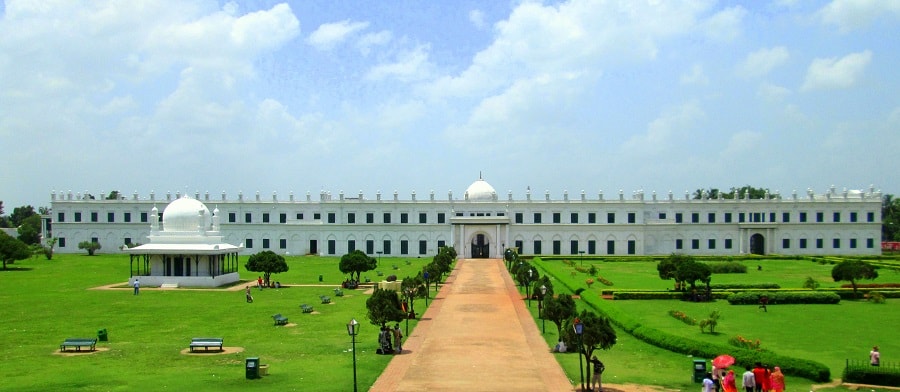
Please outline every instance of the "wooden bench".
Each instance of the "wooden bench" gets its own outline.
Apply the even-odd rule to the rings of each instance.
[[[275,325],[286,325],[288,322],[288,318],[287,318],[283,316],[279,313],[272,316],[274,320]]]
[[[320,296],[321,303],[324,304],[328,304],[331,302],[331,298],[327,296]]]
[[[203,347],[207,352],[210,347],[217,347],[221,352],[223,349],[223,338],[192,338],[191,342],[189,346],[191,351],[193,352],[195,348]]]
[[[69,347],[75,347],[76,351],[80,351],[81,347],[89,347],[91,352],[96,349],[97,338],[66,338],[64,342],[60,346],[60,351],[65,351]]]
[[[313,307],[306,304],[301,304],[300,306],[301,308],[303,313],[312,313],[313,311]]]

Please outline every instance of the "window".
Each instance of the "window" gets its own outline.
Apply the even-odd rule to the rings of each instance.
[[[541,218],[541,213],[534,213],[533,217],[535,225],[541,223],[542,219]]]
[[[437,220],[439,224],[441,224],[445,223],[445,213],[438,213],[438,218]]]
[[[615,223],[615,213],[611,212],[609,213],[607,213],[607,223],[611,224]]]
[[[716,239],[708,239],[708,249],[716,249]]]
[[[856,249],[857,247],[857,239],[853,238],[852,237],[849,241],[849,247],[852,249]]]
[[[251,239],[245,239],[245,248],[250,249],[254,248],[253,247],[253,240]]]
[[[714,212],[710,212],[709,214],[708,212],[708,223],[715,223],[716,221],[716,215]]]
[[[372,213],[366,213],[366,222],[367,224],[371,224],[374,223],[374,214]]]
[[[841,222],[841,216],[840,212],[834,212],[833,215],[833,221],[834,223],[838,223]]]
[[[782,248],[785,249],[790,249],[790,240],[789,238],[785,238],[783,239],[782,240]]]
[[[839,249],[841,246],[841,240],[838,238],[834,238],[833,241],[833,248],[835,249]]]
[[[114,223],[115,221],[115,213],[113,212],[108,212],[107,215],[107,222],[110,223]]]
[[[245,223],[252,223],[252,214],[250,213],[245,213]]]
[[[683,240],[681,239],[676,239],[675,242],[675,248],[681,250],[679,249],[683,249]]]
[[[804,249],[808,248],[807,247],[807,240],[806,238],[803,238],[799,239],[799,248]]]
[[[782,222],[785,223],[789,223],[790,221],[790,213],[788,212],[783,212],[782,215]]]
[[[738,214],[738,222],[740,223],[744,223],[746,220],[746,216],[744,212]]]
[[[420,240],[419,243],[419,254],[421,255],[425,255],[427,252],[427,241],[425,240]]]
[[[124,222],[129,223],[131,222],[131,214],[130,212],[126,212],[123,214],[123,218]]]
[[[90,215],[90,221],[93,222],[97,222],[99,221],[98,214],[97,212],[91,212]]]
[[[81,222],[82,219],[81,212],[75,212],[74,215],[74,221],[77,222]]]
[[[319,212],[313,214],[313,220],[321,220],[321,213],[317,213]]]
[[[336,213],[332,212],[328,212],[330,213],[327,213],[327,222],[332,224],[336,223]]]
[[[874,212],[867,212],[867,222],[872,223],[870,222],[875,222],[875,216]]]
[[[129,237],[125,237],[124,240],[124,244],[127,246],[132,244],[132,239]]]
[[[352,213],[348,213],[347,218],[347,223],[351,224],[356,223],[355,214],[355,213],[350,212]]]
[[[57,243],[60,248],[62,248],[66,247],[66,238],[64,237],[58,237],[58,241]]]
[[[615,254],[615,241],[613,240],[608,240],[607,243],[607,254],[611,254],[609,255]]]
[[[732,223],[732,213],[730,212],[726,212],[724,215],[724,222],[727,223]]]
[[[400,243],[400,254],[403,255],[408,255],[409,253],[409,241],[407,240],[401,240]]]
[[[302,213],[296,213],[295,219],[298,220],[303,220],[304,216],[304,214]]]
[[[287,219],[287,214],[285,213],[280,213],[279,216],[279,223],[284,224],[286,223]]]
[[[824,222],[824,213],[822,212],[816,212],[816,223],[820,223]]]
[[[764,214],[756,212],[751,214],[751,222],[758,222],[756,223],[763,222],[763,220]]]
[[[262,218],[262,222],[265,223],[269,223],[270,219],[270,214],[268,213],[263,213]]]
[[[589,240],[588,243],[588,254],[596,254],[596,241],[594,240]]]
[[[691,249],[695,249],[693,250],[699,249],[699,243],[700,243],[699,239],[692,239],[691,242]]]
[[[822,249],[824,246],[824,240],[821,238],[817,238],[816,241],[816,248],[818,249]]]
[[[391,242],[390,240],[383,240],[383,244],[382,249],[384,255],[388,255],[392,253]]]
[[[348,240],[347,243],[347,249],[348,253],[350,253],[356,250],[355,240]]]
[[[858,216],[857,212],[851,212],[850,215],[850,222],[854,223],[857,222],[858,222]]]
[[[571,213],[570,216],[570,222],[574,224],[578,223],[579,219],[579,214],[577,213]]]
[[[557,240],[553,240],[552,243],[552,251],[554,255],[558,255],[561,254],[561,241]]]
[[[866,243],[866,247],[870,249],[874,248],[874,238],[867,238]],[[60,241],[62,240],[61,238]]]
[[[366,240],[366,254],[368,254],[370,255],[375,253],[374,246],[374,240]]]
[[[228,218],[228,222],[231,223],[235,223],[236,221],[236,213],[232,213],[234,212],[230,213],[229,212]]]
[[[270,245],[270,242],[268,238],[266,238],[262,240],[262,248],[264,249],[268,249]]]
[[[699,213],[691,213],[691,223],[699,223]]]
[[[805,212],[800,212],[799,215],[799,221],[802,223],[806,223],[807,221],[807,213]]]
[[[536,240],[533,242],[534,252],[536,254],[541,254],[542,252],[542,245],[540,240]]]
[[[627,245],[627,251],[629,255],[634,255],[636,252],[636,241],[634,240],[628,240]]]
[[[518,212],[514,214],[515,223],[520,224],[524,223],[523,222],[523,213],[518,213]]]
[[[59,212],[57,216],[57,222],[65,222],[65,215],[63,212]]]
[[[440,240],[436,242],[439,249],[440,248],[446,247],[446,244],[444,240]]]
[[[682,223],[683,221],[683,214],[681,213],[676,213],[675,216],[675,222],[678,223]]]
[[[561,214],[557,212],[552,214],[553,223],[556,224],[562,223],[561,222]]]
[[[523,241],[519,240],[516,240],[514,245],[518,251],[519,254],[521,254],[523,249],[524,245]]]
[[[391,223],[391,213],[387,212],[386,212],[384,213],[383,214],[383,223],[387,224]]]
[[[146,212],[142,212],[141,214],[140,212],[140,222],[142,223],[146,223],[148,220],[148,215]]]
[[[725,249],[732,249],[732,239],[728,238],[724,240],[724,245]]]
[[[631,212],[627,214],[627,220],[629,224],[633,224],[636,223],[636,213]]]
[[[774,222],[776,221],[775,217],[777,215],[773,212],[770,212],[769,215],[769,222]]]
[[[408,213],[401,213],[400,216],[400,222],[401,224],[405,224],[409,223],[408,220]]]
[[[331,239],[327,241],[327,250],[328,254],[332,254],[330,255],[336,254],[336,240],[332,239]]]
[[[427,214],[425,213],[419,213],[419,223],[422,224],[426,224],[427,222]]]
[[[663,220],[667,219],[667,214],[665,212],[661,212],[659,213],[658,214],[658,219]]]
[[[286,249],[287,247],[287,240],[285,239],[280,239],[279,242],[279,249]]]
[[[570,243],[570,254],[574,255],[579,253],[579,245],[577,240],[571,240]]]
[[[593,224],[597,223],[596,222],[596,213],[595,213],[591,212],[593,213],[588,213],[588,223]]]

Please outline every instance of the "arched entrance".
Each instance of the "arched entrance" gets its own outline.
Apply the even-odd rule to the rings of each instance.
[[[471,249],[471,258],[489,258],[490,252],[490,244],[488,238],[483,234],[477,234],[472,238]]]
[[[761,234],[757,233],[750,236],[750,253],[758,255],[765,255],[765,237]]]

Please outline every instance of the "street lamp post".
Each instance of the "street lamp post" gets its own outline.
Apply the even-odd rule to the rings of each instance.
[[[528,271],[528,277],[526,281],[526,295],[528,299],[528,306],[530,309],[531,299],[530,290],[530,286],[532,275],[532,271],[530,268]]]
[[[383,251],[378,251],[376,252],[378,256],[378,263],[380,266],[380,258],[383,253]]]
[[[582,351],[583,347],[582,340],[583,329],[583,325],[579,319],[575,318],[573,326],[578,339],[578,348],[577,352],[579,357],[579,369],[581,385],[582,391],[585,391],[584,375],[582,361]]]
[[[356,362],[355,339],[356,335],[357,337],[359,324],[354,318],[347,325],[347,331],[351,338],[352,344],[353,366],[353,391],[357,392],[357,369]]]
[[[586,252],[584,251],[578,251],[578,252],[580,255],[580,263],[582,267],[583,265],[583,254]]]
[[[426,270],[423,274],[423,277],[425,281],[426,289],[426,293],[425,297],[426,307],[428,306],[428,299],[430,294],[429,275],[429,274]]]
[[[544,316],[542,312],[542,303],[544,299],[548,289],[545,285],[541,285],[540,290],[541,294],[539,302],[539,317],[541,318],[542,324],[542,334],[546,333],[545,332],[545,320]]]

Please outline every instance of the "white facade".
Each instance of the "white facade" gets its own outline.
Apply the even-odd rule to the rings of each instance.
[[[701,255],[779,254],[790,255],[880,255],[881,215],[881,192],[837,191],[832,187],[823,194],[772,195],[767,199],[692,199],[689,194],[658,196],[636,192],[627,197],[621,191],[613,196],[562,193],[562,198],[552,198],[549,192],[517,198],[510,192],[501,198],[486,181],[479,179],[457,200],[451,191],[444,195],[428,194],[423,197],[414,193],[403,199],[396,193],[368,198],[361,192],[354,195],[320,193],[314,198],[308,193],[302,197],[260,196],[194,194],[194,198],[219,209],[223,242],[241,244],[250,253],[270,250],[283,254],[343,255],[357,248],[371,255],[414,257],[435,255],[439,246],[453,246],[461,257],[501,257],[505,247],[518,247],[521,254],[598,255],[660,255],[674,253]],[[52,235],[59,238],[58,252],[78,252],[78,242],[95,240],[102,244],[101,252],[118,252],[126,242],[143,242],[152,230],[150,212],[156,205],[172,201],[173,195],[140,197],[136,194],[116,200],[94,200],[70,193],[52,193]]]

